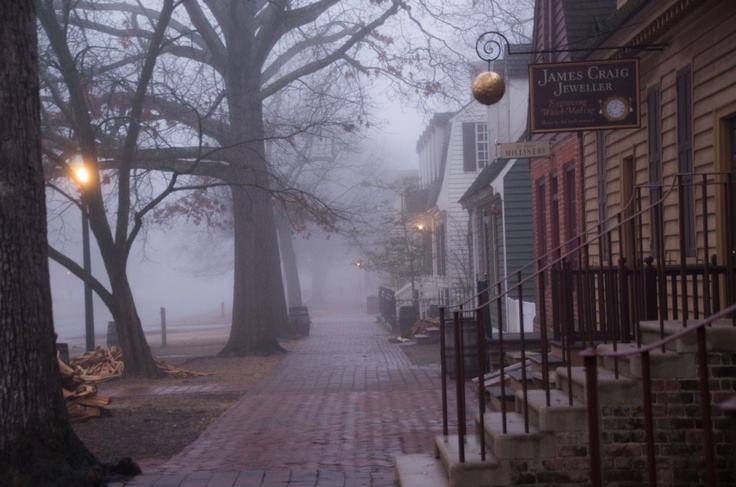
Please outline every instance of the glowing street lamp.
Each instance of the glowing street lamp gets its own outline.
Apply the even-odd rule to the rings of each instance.
[[[94,317],[92,295],[92,290],[87,281],[84,281],[85,321],[86,351],[92,351],[95,349],[94,328]],[[83,268],[86,274],[91,274],[90,242],[89,231],[89,222],[87,212],[87,204],[84,196],[82,193],[81,202],[83,253]],[[83,158],[81,154],[77,154],[72,159],[69,164],[74,173],[77,182],[81,189],[89,180],[89,173],[84,164]]]

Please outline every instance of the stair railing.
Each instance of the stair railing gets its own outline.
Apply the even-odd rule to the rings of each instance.
[[[502,300],[516,292],[519,304],[519,315],[523,318],[523,285],[534,281],[538,290],[539,327],[541,336],[542,384],[545,391],[546,405],[550,406],[549,364],[547,354],[549,347],[546,292],[549,283],[559,293],[550,279],[554,273],[564,273],[570,270],[568,259],[574,256],[583,268],[572,277],[560,280],[562,291],[573,293],[574,287],[584,298],[563,309],[552,309],[554,318],[564,317],[573,323],[564,323],[564,330],[553,325],[554,339],[560,340],[569,378],[571,373],[572,353],[571,345],[576,342],[578,334],[591,345],[598,341],[611,342],[616,353],[619,340],[629,341],[630,337],[621,335],[621,321],[628,323],[628,303],[624,302],[624,309],[617,298],[623,290],[628,299],[629,292],[627,275],[631,274],[633,307],[640,311],[635,313],[633,327],[626,327],[641,347],[639,321],[655,308],[649,292],[639,297],[638,289],[645,290],[652,279],[652,267],[629,270],[623,257],[617,266],[613,265],[613,234],[617,233],[619,248],[622,244],[624,225],[630,224],[639,229],[638,237],[639,263],[644,265],[644,247],[643,243],[644,215],[650,214],[650,238],[655,238],[657,307],[661,338],[665,337],[664,320],[667,316],[669,297],[676,317],[677,302],[689,299],[687,281],[688,261],[680,259],[680,295],[678,299],[674,277],[669,295],[665,284],[673,268],[666,269],[665,256],[664,203],[677,190],[679,207],[682,203],[683,188],[688,184],[693,185],[694,175],[677,174],[663,193],[663,186],[642,185],[635,188],[632,197],[621,211],[566,242],[458,305],[440,307],[443,426],[443,435],[448,436],[447,374],[445,328],[445,314],[453,309],[454,331],[459,460],[464,463],[466,413],[463,334],[461,316],[463,311],[477,313],[476,326],[480,334],[483,309],[496,305],[499,321],[499,348],[503,354]],[[695,176],[701,178],[703,215],[708,215],[707,188],[715,183],[707,177],[726,177],[726,222],[734,221],[732,195],[729,189],[734,187],[731,173],[703,173]],[[736,302],[734,256],[729,251],[725,268],[718,273],[726,282],[726,302]],[[590,265],[590,247],[607,248],[607,267],[596,271]],[[501,405],[503,432],[507,431],[505,392],[505,365],[502,358],[500,365]],[[523,414],[525,431],[529,432],[526,369],[522,365]],[[526,365],[526,347],[523,323],[520,329],[521,363]],[[485,407],[483,368],[479,367],[479,402]],[[649,189],[657,198],[646,207],[642,207],[643,189]],[[726,224],[726,241],[733,247],[734,229]],[[484,356],[485,340],[478,340],[478,361]],[[711,277],[714,265],[705,264],[703,275]],[[703,280],[704,287],[719,286],[717,276],[713,281]],[[615,374],[618,379],[618,358],[613,354]],[[581,316],[587,319],[576,330],[576,319]],[[571,386],[568,390],[569,405],[574,405]],[[481,450],[485,452],[484,434],[480,434]],[[684,219],[680,218],[680,234],[684,231]],[[689,310],[686,303],[681,310],[686,317]],[[480,295],[485,292],[489,297],[484,303]],[[703,239],[708,241],[707,222]],[[736,327],[736,313],[732,313],[731,317]],[[597,300],[598,310],[590,308]],[[515,275],[517,283],[510,284]],[[693,281],[692,288],[696,289],[697,282]],[[714,293],[716,301],[720,293]],[[706,242],[704,250],[710,249]],[[651,267],[652,259],[646,262]]]
[[[706,343],[706,328],[718,320],[733,316],[736,311],[736,303],[724,309],[677,331],[653,343],[629,350],[615,351],[603,351],[591,347],[581,352],[585,369],[588,413],[589,449],[591,461],[591,481],[594,486],[604,486],[602,463],[599,412],[600,408],[597,395],[598,382],[597,375],[599,361],[605,358],[619,359],[636,355],[641,355],[643,406],[645,422],[645,434],[647,465],[647,479],[649,485],[657,485],[653,405],[651,381],[650,352],[665,348],[667,344],[692,333],[697,333],[697,363],[699,379],[701,414],[703,426],[703,448],[705,452],[707,485],[716,486],[716,475],[712,420],[711,415],[711,395]]]

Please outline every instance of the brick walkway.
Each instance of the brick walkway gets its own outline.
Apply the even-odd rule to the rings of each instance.
[[[389,343],[390,334],[383,325],[374,322],[374,317],[362,315],[313,318],[310,336],[298,341],[295,347],[261,383],[247,391],[236,405],[221,416],[192,444],[172,459],[124,484],[129,487],[235,487],[257,486],[270,487],[329,487],[394,486],[394,458],[403,453],[431,453],[434,435],[441,430],[440,372],[438,366],[412,366],[397,343]]]

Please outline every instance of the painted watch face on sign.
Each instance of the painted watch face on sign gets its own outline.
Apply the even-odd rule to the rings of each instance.
[[[604,117],[610,121],[616,121],[623,120],[629,113],[629,105],[626,99],[621,97],[613,96],[602,102],[601,112],[604,116]]]

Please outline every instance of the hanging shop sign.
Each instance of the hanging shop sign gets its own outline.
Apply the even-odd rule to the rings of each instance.
[[[640,127],[639,100],[639,72],[638,59],[619,60],[569,63],[537,64],[529,66],[531,132],[535,133]]]
[[[528,142],[510,143],[499,143],[497,146],[497,158],[502,159],[522,159],[540,157],[550,157],[550,148],[549,141],[526,141]]]

